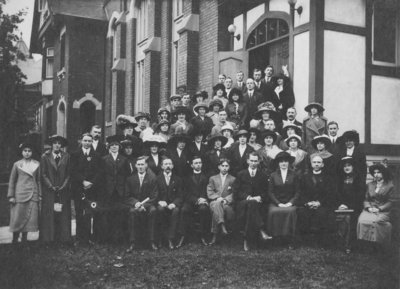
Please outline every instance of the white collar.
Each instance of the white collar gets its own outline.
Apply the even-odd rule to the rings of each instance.
[[[313,174],[318,175],[319,175],[323,172],[322,171],[321,169],[319,172],[317,172],[313,170]]]

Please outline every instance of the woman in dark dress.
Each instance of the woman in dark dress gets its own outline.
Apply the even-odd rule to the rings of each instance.
[[[331,154],[328,150],[328,149],[331,144],[330,138],[326,135],[321,135],[319,136],[315,136],[311,143],[313,148],[316,151],[310,155],[310,160],[312,159],[314,155],[318,155],[323,159],[324,165],[323,169],[324,173],[335,179],[336,179],[336,171],[337,161],[334,155]],[[309,161],[309,168],[311,171],[311,161]]]
[[[365,190],[365,182],[355,169],[354,164],[354,159],[350,157],[345,157],[341,159],[339,166],[341,170],[337,180],[337,200],[336,204],[337,210],[336,221],[338,225],[338,234],[343,240],[346,253],[350,253],[352,244],[356,238],[356,233],[357,219],[362,210],[363,198]]]
[[[144,139],[145,153],[148,157],[147,162],[148,164],[148,168],[152,170],[155,175],[158,175],[161,171],[161,164],[162,158],[165,154],[166,142],[161,136],[153,135],[151,137]]]
[[[281,114],[282,116],[286,116],[286,112],[288,108],[293,107],[295,103],[295,98],[294,93],[289,80],[284,74],[279,74],[276,79],[277,85],[275,89],[274,90],[276,97],[277,100],[279,100],[278,104],[276,105],[278,110]]]
[[[243,100],[243,94],[241,90],[237,88],[232,88],[228,96],[229,101],[225,108],[228,117],[227,119],[232,122],[236,124],[237,128],[239,128],[239,129],[243,127],[247,118],[247,105]]]
[[[292,238],[295,236],[297,219],[296,208],[296,202],[299,196],[300,184],[297,176],[288,166],[295,160],[288,152],[279,152],[275,159],[278,166],[277,170],[271,174],[269,184],[269,189],[268,191],[271,202],[269,206],[267,223],[268,233],[273,236],[279,236]]]

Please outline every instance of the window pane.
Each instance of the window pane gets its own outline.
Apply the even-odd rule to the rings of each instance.
[[[375,61],[379,61],[391,63],[396,63],[396,9],[391,9],[383,4],[382,1],[374,4],[374,25],[373,30],[374,38],[374,53],[373,57]]]
[[[47,59],[46,60],[46,78],[53,78],[53,66],[54,60],[53,58],[49,58]]]

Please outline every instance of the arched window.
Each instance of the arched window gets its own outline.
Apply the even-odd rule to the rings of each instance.
[[[96,109],[95,104],[91,101],[84,101],[80,106],[80,121],[81,133],[88,132],[89,132],[91,128],[95,123],[95,117]]]
[[[285,37],[289,36],[289,28],[287,22],[281,19],[266,19],[256,27],[250,34],[247,40],[246,49],[252,48],[262,44],[268,43],[279,40]]]

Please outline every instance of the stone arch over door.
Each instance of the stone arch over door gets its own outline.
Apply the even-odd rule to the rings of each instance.
[[[66,131],[67,123],[67,107],[66,102],[64,96],[61,96],[57,108],[57,134],[64,137],[67,137],[67,129]]]

